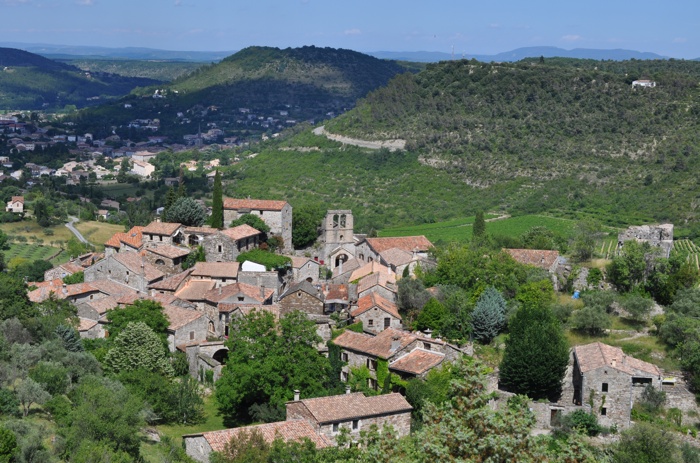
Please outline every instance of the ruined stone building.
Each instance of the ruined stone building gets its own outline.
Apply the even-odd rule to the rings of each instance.
[[[260,217],[270,228],[270,234],[280,236],[283,241],[283,252],[292,252],[292,208],[290,204],[284,201],[245,199],[224,198],[224,225],[227,226],[233,221],[246,214],[252,214]]]
[[[673,247],[673,232],[674,228],[673,224],[663,224],[659,225],[651,225],[633,226],[622,232],[618,236],[618,252],[626,241],[633,240],[640,242],[647,242],[652,246],[662,249],[662,256],[668,258]]]

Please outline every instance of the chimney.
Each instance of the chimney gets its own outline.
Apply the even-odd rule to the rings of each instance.
[[[392,341],[390,351],[393,352],[397,350],[400,346],[400,338],[397,334],[392,337]]]
[[[611,363],[612,367],[616,367],[616,365],[617,359],[613,358]]]
[[[260,289],[260,293],[263,303],[265,300],[265,289],[266,289],[264,285],[261,285]]]
[[[350,386],[346,386],[345,393],[347,395],[349,395],[351,392],[351,388]]]
[[[294,392],[294,401],[299,401],[300,399],[300,391],[295,389]]]
[[[426,329],[424,333],[425,333],[425,337],[429,338],[429,340],[432,336],[432,330],[430,329]]]
[[[62,286],[62,291],[65,296],[67,293],[67,286],[64,282]]]

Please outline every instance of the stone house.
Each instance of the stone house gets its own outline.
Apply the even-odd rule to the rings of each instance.
[[[133,226],[128,232],[122,233],[115,233],[105,244],[105,255],[107,256],[121,252],[135,252],[140,251],[143,247],[143,236],[142,232],[145,227],[139,226]]]
[[[550,273],[556,273],[558,266],[561,264],[559,252],[555,250],[514,249],[503,249],[516,261],[525,265],[531,265],[546,270]]]
[[[361,278],[357,285],[357,295],[358,299],[370,293],[376,293],[388,300],[392,302],[396,302],[398,288],[393,274],[383,273],[374,273]]]
[[[175,351],[177,346],[186,344],[192,342],[197,342],[206,341],[208,334],[214,335],[214,323],[209,321],[204,313],[194,310],[186,309],[172,305],[164,305],[164,313],[169,320],[168,333],[168,345],[171,352]]]
[[[283,243],[282,248],[284,252],[292,252],[292,208],[290,204],[284,201],[245,199],[224,198],[224,223],[226,227],[233,221],[246,214],[252,214],[260,217],[270,228],[270,235],[281,236]]]
[[[281,315],[285,315],[293,311],[297,310],[314,315],[324,315],[324,294],[320,289],[305,280],[299,282],[290,286],[284,293],[279,296],[278,302],[280,306]]]
[[[322,285],[321,289],[324,295],[324,313],[328,314],[348,309],[352,302],[357,299],[356,296],[351,295],[350,286],[346,284],[334,284],[328,283]]]
[[[259,246],[262,235],[262,233],[249,225],[244,224],[239,226],[224,230],[205,236],[201,243],[204,249],[207,262],[234,262],[240,253],[254,249]]]
[[[149,263],[140,253],[132,252],[121,252],[109,256],[84,270],[85,282],[89,283],[96,280],[105,279],[116,281],[146,294],[148,290],[149,285],[164,278],[164,273]]]
[[[190,278],[193,268],[191,268],[178,273],[165,277],[163,279],[150,284],[148,288],[150,295],[163,294],[173,294],[179,290]]]
[[[619,348],[597,342],[582,346],[578,346],[573,349],[573,403],[580,406],[588,403],[598,417],[599,423],[604,426],[616,425],[623,428],[630,426],[631,409],[635,401],[639,400],[644,389],[648,384],[658,388],[662,388],[662,373],[658,367],[627,355]]]
[[[291,261],[292,279],[293,281],[298,282],[304,280],[308,281],[310,283],[315,284],[319,282],[320,266],[319,262],[307,257],[302,257],[290,256]]]
[[[230,262],[197,262],[190,272],[191,279],[196,280],[213,280],[216,288],[234,283],[237,281],[238,275],[239,263],[234,261]]]
[[[414,254],[418,258],[428,258],[428,252],[434,246],[424,235],[418,236],[393,237],[383,238],[366,238],[357,245],[355,257],[361,261],[365,262],[380,261],[380,253],[393,249],[397,249]]]
[[[80,265],[79,261],[72,261],[59,265],[44,272],[44,281],[49,281],[57,279],[61,280],[66,277],[83,271],[85,269]]]
[[[668,258],[673,247],[673,240],[674,224],[662,224],[660,225],[652,225],[632,226],[618,235],[618,253],[624,244],[624,242],[632,240],[640,242],[647,242],[653,247],[657,247],[661,249],[661,253],[663,257]]]
[[[346,363],[341,372],[341,380],[346,381],[349,377],[352,368],[367,367],[370,373],[367,386],[376,390],[383,386],[377,383],[377,369],[380,365],[379,360],[387,362],[388,370],[404,378],[424,375],[431,369],[445,361],[452,362],[466,352],[442,340],[391,328],[387,328],[375,336],[363,333],[358,333],[347,330],[333,340],[334,344],[341,348],[341,361]],[[397,362],[418,349],[422,350],[420,354],[415,354],[399,363]],[[397,363],[397,368],[393,368],[393,363]]]
[[[167,275],[172,275],[182,272],[181,264],[190,253],[190,250],[186,248],[169,245],[161,245],[149,248],[144,253],[145,259],[152,265]]]
[[[86,283],[80,283],[67,285],[60,280],[54,280],[40,284],[38,288],[29,292],[28,297],[31,302],[37,303],[42,302],[48,299],[53,295],[56,299],[65,300],[75,304],[79,304],[83,302],[97,300],[106,297],[106,293],[102,291],[96,286]]]
[[[12,196],[10,201],[6,205],[6,212],[19,213],[24,213],[24,196]]]
[[[104,337],[104,333],[100,324],[95,320],[88,319],[84,318],[79,318],[78,332],[81,338],[92,339],[100,338]]]
[[[403,328],[402,323],[402,319],[398,311],[398,307],[392,302],[386,299],[377,293],[370,293],[358,299],[356,308],[350,312],[353,322],[362,322],[364,331],[376,334],[388,328],[393,328],[399,330]]]
[[[184,435],[183,442],[187,455],[200,463],[208,463],[212,452],[221,452],[232,439],[237,439],[241,433],[259,432],[266,443],[271,444],[275,439],[280,438],[286,442],[291,441],[301,441],[308,438],[317,448],[325,448],[331,445],[322,435],[317,434],[307,420],[297,419],[222,430]]]
[[[184,228],[184,233],[186,240],[186,244],[189,246],[196,246],[201,245],[206,237],[210,235],[218,233],[218,229],[210,227],[211,226],[195,227],[193,226]]]
[[[392,426],[398,438],[410,434],[412,407],[401,394],[395,393],[367,397],[362,393],[346,393],[346,394],[308,399],[300,399],[298,391],[296,391],[294,400],[286,403],[287,420],[304,420],[310,424],[317,434],[335,444],[341,429],[346,428],[350,433],[350,437],[354,440],[358,440],[361,430],[367,430],[374,424],[380,430],[386,425]]]
[[[151,222],[150,224],[142,229],[143,241],[144,245],[149,248],[161,245],[180,245],[186,243],[184,232],[184,227],[179,223],[155,222]]]

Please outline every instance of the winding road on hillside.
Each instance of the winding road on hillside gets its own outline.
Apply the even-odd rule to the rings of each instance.
[[[87,244],[89,244],[89,243],[83,236],[74,226],[73,224],[79,221],[79,219],[78,218],[73,216],[69,216],[70,221],[66,223],[65,224],[65,225],[76,237],[80,242]]]
[[[320,126],[312,130],[315,135],[324,136],[331,140],[337,141],[341,143],[365,148],[374,149],[388,148],[390,151],[401,150],[405,148],[406,141],[401,139],[388,140],[384,141],[371,141],[351,138],[339,135],[332,134],[326,131],[325,130],[325,126]]]

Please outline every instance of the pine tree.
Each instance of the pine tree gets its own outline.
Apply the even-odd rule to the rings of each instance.
[[[483,237],[486,233],[486,227],[483,210],[476,213],[475,221],[473,225],[473,237]]]
[[[174,188],[171,186],[166,193],[164,209],[162,215],[162,220],[166,223],[168,220],[168,213],[170,209],[177,199],[177,197]]]
[[[215,175],[213,189],[212,214],[210,219],[210,223],[212,227],[220,229],[224,228],[223,201],[223,195],[221,177],[221,173],[217,170]]]
[[[497,336],[504,327],[505,321],[506,302],[500,292],[493,287],[488,287],[481,295],[472,314],[472,328],[474,336],[477,340],[485,344],[490,343],[493,338]]]

